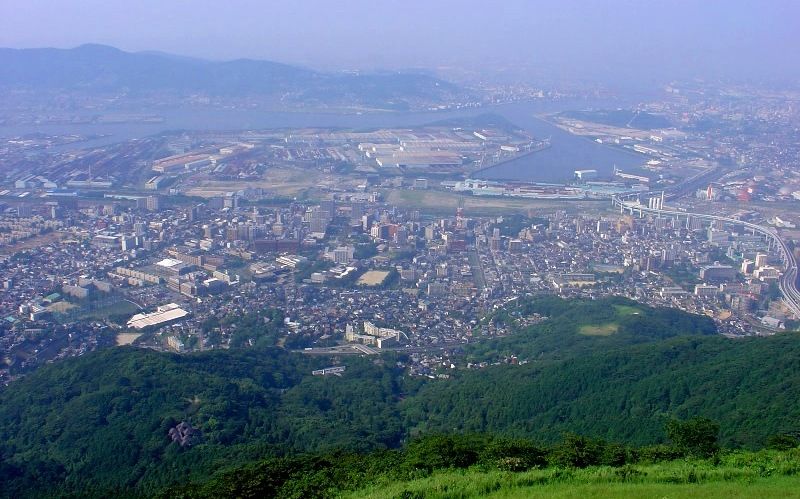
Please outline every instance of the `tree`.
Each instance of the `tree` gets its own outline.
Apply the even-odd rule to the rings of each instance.
[[[785,434],[778,434],[770,436],[767,440],[766,444],[768,448],[783,451],[789,450],[798,447],[800,444],[800,440],[795,435]]]
[[[544,467],[547,463],[547,454],[546,450],[529,441],[521,439],[497,439],[487,444],[481,452],[481,461],[488,465],[504,471],[520,472],[536,467]]]
[[[353,257],[357,260],[368,259],[378,254],[377,247],[376,243],[368,242],[370,243],[357,244],[354,248],[354,253]]]
[[[695,417],[685,421],[673,419],[667,422],[665,429],[668,437],[676,448],[682,453],[687,456],[696,457],[711,457],[719,451],[718,437],[720,426],[718,422],[702,417]]]
[[[431,471],[435,469],[458,468],[466,468],[478,462],[479,450],[484,443],[474,437],[458,435],[431,435],[412,442],[406,452],[406,466],[412,470],[422,470]]]
[[[600,464],[605,447],[604,442],[571,433],[566,433],[563,437],[562,442],[555,446],[552,450],[550,458],[552,463],[560,466],[582,468],[589,466]]]

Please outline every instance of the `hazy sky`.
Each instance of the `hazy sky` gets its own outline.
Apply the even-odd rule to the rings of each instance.
[[[156,50],[214,59],[257,58],[303,64],[319,68],[370,67],[407,67],[522,63],[564,73],[657,73],[675,71],[715,76],[721,74],[796,76],[800,73],[800,0],[561,0],[557,1],[487,0],[224,0],[0,0],[0,47],[70,47],[89,42],[109,44],[129,51]]]

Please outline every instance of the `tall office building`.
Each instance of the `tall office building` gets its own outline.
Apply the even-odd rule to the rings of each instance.
[[[307,209],[309,210],[306,213],[307,222],[309,223],[309,229],[311,233],[319,233],[323,234],[325,233],[330,222],[330,217],[329,212],[318,206]]]
[[[144,236],[147,232],[147,223],[142,221],[139,221],[134,223],[133,227],[135,236]]]
[[[350,204],[351,210],[351,220],[356,221],[361,221],[362,217],[364,214],[364,204],[360,202],[353,202]]]
[[[23,204],[18,206],[17,211],[18,216],[22,218],[32,217],[32,209],[31,205],[27,204]]]
[[[146,198],[146,209],[149,211],[159,211],[161,208],[160,198],[157,196],[150,196]]]

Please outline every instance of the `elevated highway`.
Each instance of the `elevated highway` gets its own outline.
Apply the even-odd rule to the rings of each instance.
[[[628,196],[616,196],[612,198],[613,205],[623,212],[637,213],[641,216],[645,213],[651,213],[676,218],[694,218],[705,220],[719,221],[743,226],[765,236],[772,246],[778,250],[785,270],[778,281],[779,288],[784,302],[796,318],[800,319],[800,292],[797,287],[797,262],[792,252],[776,231],[772,228],[723,216],[674,210],[666,208],[651,208],[640,203],[638,197]]]
[[[721,167],[717,166],[708,170],[701,172],[694,176],[687,179],[683,182],[665,191],[665,200],[672,201],[685,195],[690,194],[708,183],[717,179],[726,172]]]

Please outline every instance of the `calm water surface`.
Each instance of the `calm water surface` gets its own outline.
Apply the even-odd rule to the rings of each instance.
[[[205,109],[141,110],[136,114],[158,114],[165,119],[160,123],[80,124],[24,125],[0,126],[0,137],[18,136],[31,133],[101,135],[109,136],[62,147],[79,148],[104,145],[157,134],[172,130],[227,130],[316,127],[335,127],[361,129],[384,127],[409,127],[447,119],[470,117],[488,113],[500,115],[539,138],[551,137],[552,148],[483,171],[478,175],[482,178],[550,182],[561,182],[571,179],[575,169],[596,169],[602,175],[609,175],[615,165],[627,171],[633,171],[646,161],[647,157],[601,145],[585,138],[575,136],[535,117],[537,113],[594,107],[603,107],[602,103],[589,103],[583,101],[553,103],[527,102],[463,110],[428,112],[348,114]]]

